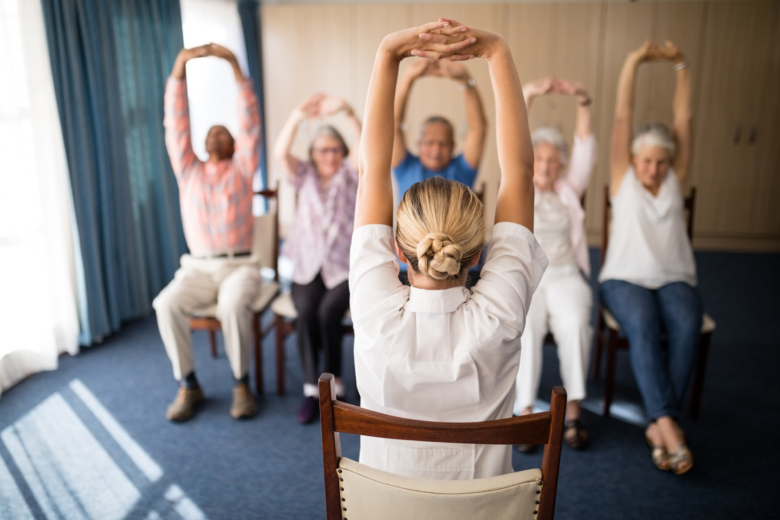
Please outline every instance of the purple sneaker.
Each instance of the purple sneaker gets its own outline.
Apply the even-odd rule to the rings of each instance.
[[[301,424],[308,424],[313,422],[317,419],[319,412],[319,400],[316,397],[310,396],[305,397],[296,415],[296,420]]]

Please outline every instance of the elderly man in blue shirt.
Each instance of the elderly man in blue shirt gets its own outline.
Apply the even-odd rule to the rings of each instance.
[[[412,184],[433,176],[439,176],[460,182],[472,188],[483,153],[487,128],[487,124],[481,99],[474,80],[462,64],[448,61],[433,61],[421,59],[413,62],[408,66],[399,81],[395,103],[395,131],[392,166],[398,186],[399,200]],[[455,146],[453,125],[442,116],[432,116],[424,122],[420,133],[419,158],[408,151],[403,130],[407,100],[413,84],[418,79],[425,76],[435,76],[448,78],[457,82],[464,93],[467,113],[468,129],[463,148],[463,153],[453,158],[453,153]]]

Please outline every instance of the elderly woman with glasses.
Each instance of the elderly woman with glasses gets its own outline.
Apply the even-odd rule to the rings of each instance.
[[[318,407],[317,376],[320,350],[324,358],[324,371],[336,375],[337,396],[344,397],[344,389],[341,380],[341,350],[342,332],[341,321],[349,307],[349,255],[352,236],[358,180],[356,161],[361,132],[361,123],[348,103],[341,99],[317,93],[294,109],[279,136],[275,148],[275,156],[283,164],[298,195],[297,213],[293,229],[282,252],[294,260],[292,296],[297,311],[296,332],[304,378],[304,400],[297,414],[297,421],[303,424],[316,420]],[[343,137],[332,125],[319,126],[309,148],[309,158],[303,162],[290,152],[299,126],[306,119],[318,119],[344,112],[354,135],[354,146],[351,152]]]

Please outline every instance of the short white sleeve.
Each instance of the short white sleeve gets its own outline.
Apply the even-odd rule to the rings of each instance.
[[[371,318],[381,318],[385,313],[400,312],[409,297],[409,288],[403,285],[398,278],[399,268],[394,249],[393,229],[389,226],[378,224],[360,226],[353,233],[350,254],[350,271],[349,275],[350,307],[353,325],[357,328]]]
[[[494,226],[491,239],[489,243],[486,262],[481,272],[481,278],[472,289],[472,300],[500,321],[516,330],[521,334],[524,328],[526,314],[530,306],[532,297],[548,264],[547,257],[533,235],[527,228],[515,223],[501,222]]]

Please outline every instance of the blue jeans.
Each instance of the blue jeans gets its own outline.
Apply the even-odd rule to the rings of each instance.
[[[691,379],[698,349],[703,310],[700,298],[695,288],[684,282],[671,283],[654,291],[625,281],[609,280],[601,285],[600,293],[602,302],[614,316],[630,344],[629,353],[634,375],[643,398],[646,414],[651,421],[663,416],[679,417],[682,402]],[[668,349],[664,352],[661,347],[663,335],[668,341]]]

